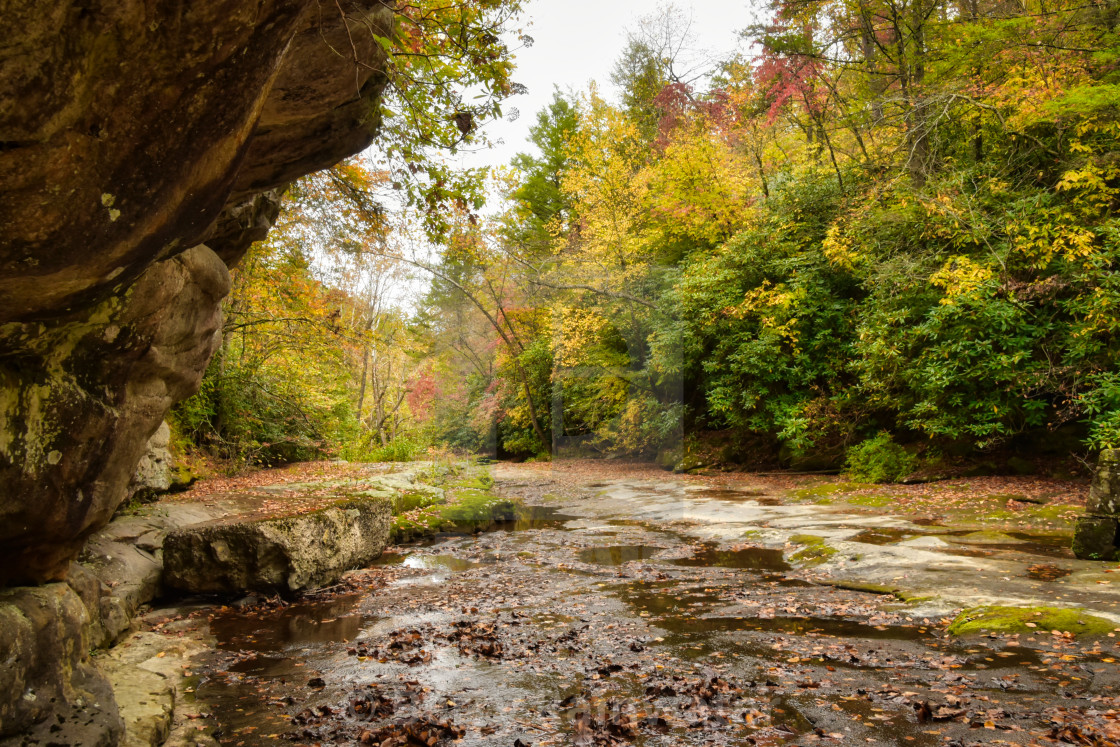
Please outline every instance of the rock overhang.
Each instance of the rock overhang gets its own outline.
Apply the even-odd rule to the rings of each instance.
[[[221,303],[229,284],[226,267],[235,265],[251,242],[263,238],[277,215],[281,193],[292,179],[333,164],[367,146],[375,136],[386,75],[386,54],[374,36],[391,36],[395,11],[379,0],[349,0],[328,6],[308,0],[196,0],[190,4],[125,0],[0,0],[0,226],[0,486],[0,585],[62,580],[86,536],[106,523],[121,500],[145,445],[173,403],[195,391],[219,340]]]

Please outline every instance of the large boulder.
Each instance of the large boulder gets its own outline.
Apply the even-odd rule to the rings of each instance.
[[[1120,516],[1120,449],[1109,449],[1101,452],[1090,490],[1089,498],[1086,507],[1087,513],[1099,515]]]
[[[324,509],[294,516],[222,521],[173,531],[163,540],[164,586],[184,591],[200,593],[239,593],[247,591],[290,592],[327,585],[335,581],[346,571],[364,566],[381,554],[389,539],[391,519],[391,500],[378,497],[346,500]]]
[[[1118,542],[1120,538],[1120,449],[1101,451],[1086,507],[1086,516],[1079,519],[1075,532],[1072,549],[1076,556],[1083,559],[1102,560],[1114,560],[1120,557]]]
[[[62,580],[86,537],[106,523],[125,496],[138,463],[172,403],[195,392],[219,339],[221,302],[230,287],[227,273],[253,241],[264,237],[276,216],[281,194],[291,180],[334,163],[370,144],[376,131],[387,58],[376,37],[391,35],[395,11],[383,0],[191,0],[0,0],[0,309],[0,586]]]

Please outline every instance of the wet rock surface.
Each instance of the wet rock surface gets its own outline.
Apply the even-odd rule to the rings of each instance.
[[[1083,639],[1057,631],[953,637],[945,630],[956,611],[979,600],[1092,606],[1094,613],[1120,621],[1116,593],[1079,575],[1103,570],[1048,548],[1046,538],[1010,536],[997,545],[958,545],[949,531],[887,516],[857,515],[837,507],[803,506],[774,491],[732,490],[718,494],[662,479],[557,480],[518,468],[501,467],[497,484],[503,494],[552,509],[564,520],[472,535],[450,535],[385,556],[375,567],[346,575],[345,589],[288,603],[278,599],[162,616],[152,626],[172,632],[187,624],[214,638],[213,649],[193,662],[200,676],[195,695],[210,714],[203,730],[224,744],[389,744],[472,745],[1025,744],[1106,744],[1115,737],[1116,634]],[[820,566],[800,564],[791,557],[811,535],[839,549]],[[906,544],[925,537],[939,539],[937,547]],[[922,598],[939,578],[941,594]],[[982,556],[956,554],[980,546]]]
[[[170,642],[163,636],[149,632],[139,632],[97,658],[98,667],[107,677],[112,685],[124,727],[122,742],[123,747],[156,747],[167,743],[175,727],[182,731],[182,721],[189,721],[193,712],[182,707],[190,671],[190,660],[207,646],[189,638],[178,638]],[[178,725],[175,718],[177,704],[179,712]]]

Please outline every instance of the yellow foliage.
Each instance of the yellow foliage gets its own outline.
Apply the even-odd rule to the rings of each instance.
[[[932,284],[943,289],[946,294],[939,302],[943,305],[954,305],[956,297],[970,293],[994,277],[992,270],[975,262],[966,256],[957,255],[949,258],[937,272],[929,279]]]
[[[853,248],[850,238],[843,234],[843,228],[839,223],[834,223],[828,228],[822,247],[825,256],[833,266],[850,271],[854,269],[860,258],[858,254]]]

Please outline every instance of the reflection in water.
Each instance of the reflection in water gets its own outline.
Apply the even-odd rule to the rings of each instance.
[[[863,531],[851,538],[853,542],[876,545],[886,545],[904,541],[919,536],[928,536],[930,535],[908,530],[889,527],[874,527]]]
[[[482,567],[486,564],[448,555],[425,556],[421,555],[411,555],[403,559],[402,566],[410,568],[428,570],[443,570],[455,572],[462,572]]]
[[[743,488],[739,489],[721,488],[705,488],[700,490],[691,490],[686,494],[691,498],[700,498],[735,502],[739,502],[748,500],[758,502],[764,505],[781,505],[781,500],[775,497],[765,497],[765,491],[758,488]]]
[[[497,521],[487,528],[499,531],[521,531],[537,529],[563,529],[566,522],[576,520],[580,517],[561,514],[558,508],[546,506],[523,506],[518,509],[517,518],[513,520]]]
[[[774,548],[751,547],[732,550],[719,550],[716,546],[706,545],[702,550],[696,551],[688,558],[668,560],[673,565],[687,567],[716,567],[721,568],[778,571],[787,570],[791,567],[785,562],[783,550]]]
[[[586,563],[609,566],[619,566],[632,561],[648,560],[665,549],[661,547],[644,545],[621,545],[619,546],[593,547],[582,550],[579,554],[579,560]]]
[[[322,601],[302,601],[283,608],[254,613],[232,613],[215,617],[210,622],[211,634],[216,638],[219,648],[229,650],[279,651],[312,643],[331,643],[352,640],[370,619],[356,612],[360,597],[355,594]]]
[[[702,589],[690,589],[675,583],[651,584],[637,582],[613,588],[621,599],[656,626],[674,633],[691,634],[722,633],[736,631],[753,631],[799,635],[812,635],[883,640],[915,640],[926,636],[916,626],[875,626],[838,617],[779,616],[767,617],[733,616],[704,616],[721,602],[721,595]]]

